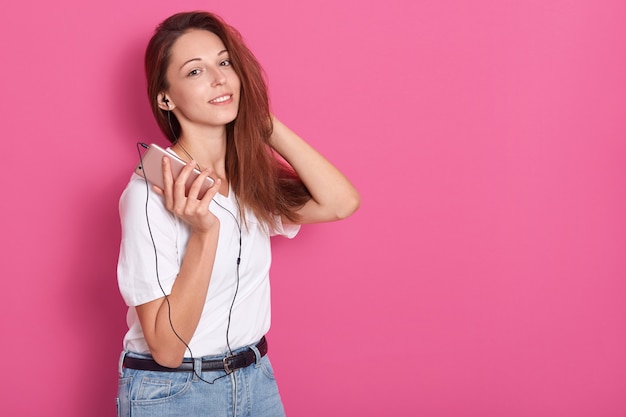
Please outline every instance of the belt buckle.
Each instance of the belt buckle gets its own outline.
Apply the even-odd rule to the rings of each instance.
[[[234,357],[234,355],[230,355],[225,357],[224,357],[222,361],[223,363],[224,369],[227,375],[232,373],[234,370],[235,369],[230,369],[229,365],[229,361],[233,359]]]

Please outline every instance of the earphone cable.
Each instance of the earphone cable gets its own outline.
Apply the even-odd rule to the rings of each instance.
[[[149,184],[147,179],[144,174],[144,181],[146,186],[146,190],[145,213],[147,226],[149,234],[154,251],[156,276],[157,282],[166,302],[168,309],[168,318],[171,329],[175,335],[184,345],[189,352],[191,360],[195,362],[194,356],[190,347],[180,335],[176,331],[171,318],[171,306],[169,298],[162,285],[160,280],[158,264],[158,252],[150,224],[148,212],[149,196]],[[216,381],[229,375],[229,373],[225,373],[225,374],[216,378],[211,381],[206,380],[199,375],[194,366],[193,373],[198,379],[208,384],[212,384]],[[141,165],[143,168],[143,158],[140,147],[148,148],[146,144],[138,141],[137,148]],[[237,266],[237,289],[239,282],[238,270],[239,266]],[[229,345],[228,346],[230,354],[233,355]],[[240,244],[241,242],[241,228],[240,230]],[[241,253],[241,244],[240,246],[239,253]],[[229,325],[230,323],[230,313],[229,315]]]
[[[212,201],[232,216],[239,231],[239,251],[237,259],[236,274],[237,278],[235,292],[229,310],[226,334],[226,343],[230,355],[232,355],[232,349],[230,345],[230,332],[232,313],[237,295],[239,290],[240,276],[240,268],[242,245],[242,231],[240,221],[238,221],[235,215],[214,199]],[[192,160],[194,159],[179,140],[173,127],[171,117],[171,110],[167,110],[167,119],[174,143],[181,147],[184,153]],[[241,209],[238,201],[235,195],[238,210],[241,217]],[[168,106],[169,109],[169,101],[166,97],[164,101]],[[197,163],[196,168],[200,171],[203,171]]]
[[[236,278],[237,276],[235,291],[229,310],[226,333],[226,340],[227,346],[229,350],[230,355],[232,355],[232,350],[230,344],[230,339],[229,334],[231,325],[232,313],[239,288],[240,280],[240,268],[242,248],[242,230],[240,222],[233,213],[218,202],[213,198],[213,202],[224,210],[229,213],[234,220],[239,232],[239,249],[237,258],[236,273]],[[236,195],[237,206],[239,213],[241,210]]]

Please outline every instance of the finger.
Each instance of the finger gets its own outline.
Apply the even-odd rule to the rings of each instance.
[[[207,168],[198,175],[191,183],[188,192],[188,197],[200,200],[203,196],[207,188],[206,186],[207,182],[207,177],[210,177],[210,173],[211,171]]]
[[[173,182],[174,182],[170,164],[169,158],[163,156],[162,163],[162,171],[164,188],[163,189],[163,194],[165,198],[165,205],[168,210],[172,210],[174,202],[173,191]]]
[[[192,160],[189,164],[185,165],[178,175],[174,181],[173,186],[173,212],[180,213],[184,211],[188,201],[187,196],[188,198],[187,183],[188,179],[195,166],[195,161]]]
[[[193,171],[195,166],[197,165],[195,161],[191,160],[188,164],[186,164],[180,172],[175,181],[175,186],[180,186],[184,189],[189,177]]]
[[[155,185],[152,185],[152,190],[157,194],[161,196],[164,196],[164,190]]]
[[[199,212],[210,213],[209,208],[211,202],[219,190],[222,182],[219,178],[214,181],[213,186],[207,189],[205,193],[200,200],[198,200],[199,205],[198,208]]]
[[[213,185],[208,189],[201,199],[202,203],[208,207],[208,206],[210,202],[215,196],[219,190],[221,186],[222,181],[220,178],[216,178]],[[203,175],[207,174],[208,177],[208,170],[207,170],[201,175]]]

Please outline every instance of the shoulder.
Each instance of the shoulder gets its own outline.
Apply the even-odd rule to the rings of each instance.
[[[119,212],[123,222],[125,219],[133,221],[138,217],[144,218],[148,212],[150,217],[157,216],[173,217],[166,209],[163,202],[163,198],[153,190],[150,184],[146,182],[144,178],[134,173],[129,182],[121,194],[119,202]]]

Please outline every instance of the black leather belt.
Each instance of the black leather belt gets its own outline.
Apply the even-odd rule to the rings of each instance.
[[[230,373],[237,369],[244,368],[256,362],[256,357],[253,350],[249,349],[231,356],[227,356],[223,359],[205,360],[202,361],[202,371],[223,371]],[[123,362],[123,366],[130,369],[165,372],[192,372],[194,369],[194,362],[190,359],[185,359],[179,367],[175,368],[170,368],[160,365],[152,359],[137,358],[126,356]],[[265,336],[255,345],[260,353],[261,357],[265,356],[268,350],[267,342]]]

